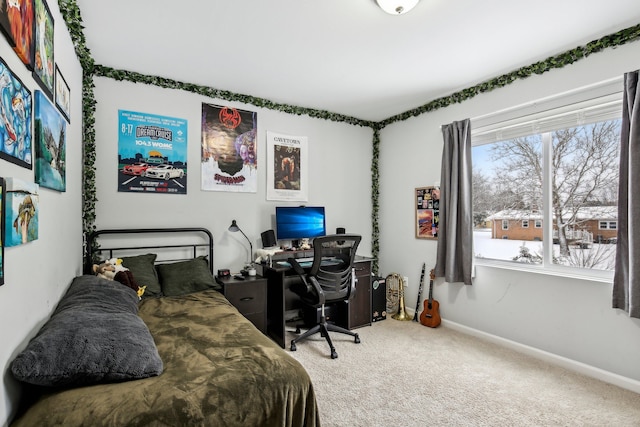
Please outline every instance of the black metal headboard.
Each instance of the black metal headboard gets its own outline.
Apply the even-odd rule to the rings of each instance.
[[[158,254],[157,263],[173,262],[191,259],[203,254],[207,256],[210,270],[212,274],[214,270],[213,263],[213,237],[209,229],[198,227],[190,228],[157,228],[135,229],[113,229],[97,230],[91,233],[88,238],[84,263],[85,273],[91,272],[92,265],[100,260],[129,255],[152,251]],[[117,236],[116,240],[109,242],[99,241],[99,237],[112,236]],[[176,253],[188,250],[190,257],[184,256],[175,257]],[[162,256],[167,253],[170,257]]]

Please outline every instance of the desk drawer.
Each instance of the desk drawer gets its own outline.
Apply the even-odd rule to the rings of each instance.
[[[240,284],[236,283],[231,286],[226,286],[224,292],[225,296],[242,314],[246,315],[252,313],[259,313],[264,312],[266,303],[266,287],[264,281],[258,282],[249,282]]]

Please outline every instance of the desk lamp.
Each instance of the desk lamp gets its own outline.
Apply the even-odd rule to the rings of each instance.
[[[250,247],[250,253],[249,255],[250,261],[248,264],[250,267],[253,263],[253,253],[252,244],[250,240],[247,236],[240,228],[237,224],[236,220],[234,219],[228,229],[231,232],[241,232],[244,237],[246,238],[249,243]]]

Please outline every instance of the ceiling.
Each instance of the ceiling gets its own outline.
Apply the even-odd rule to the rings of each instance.
[[[263,98],[274,102],[329,111],[365,120],[379,121],[423,105],[428,102],[640,23],[640,0],[421,0],[411,12],[396,16],[384,13],[373,0],[166,0],[77,0],[83,19],[87,46],[97,64]]]

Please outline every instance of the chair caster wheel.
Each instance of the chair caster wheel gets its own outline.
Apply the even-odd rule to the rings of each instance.
[[[301,331],[300,327],[296,327],[296,334],[300,334],[301,332]]]
[[[297,349],[296,344],[292,342],[290,348],[291,351],[296,351]]]
[[[331,353],[331,358],[334,359],[338,358],[338,356],[337,352],[333,350]]]
[[[358,334],[356,334],[354,340],[355,343],[359,343],[361,342]]]

